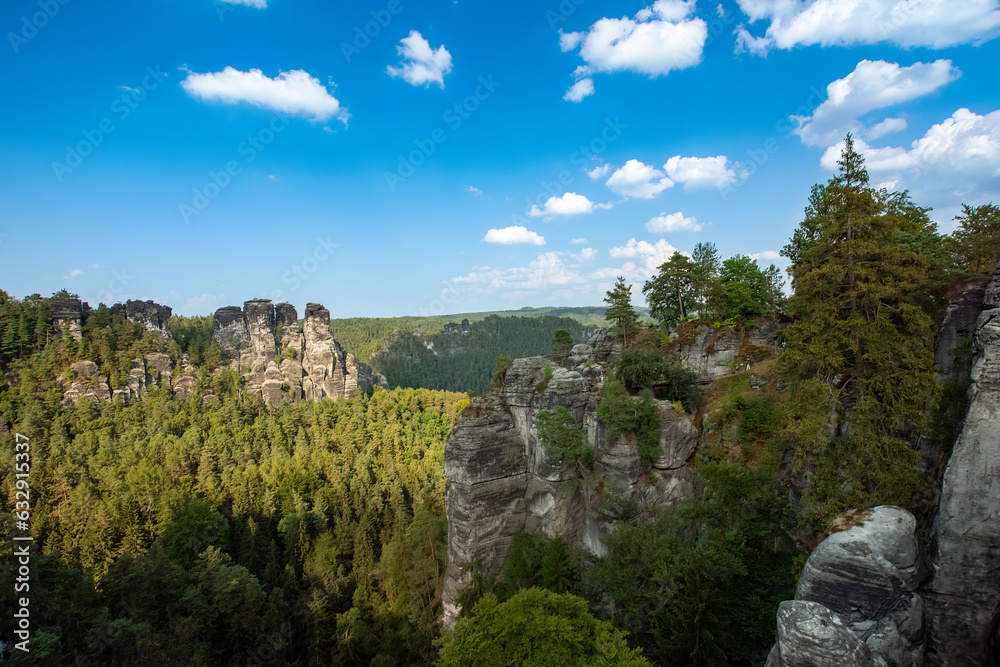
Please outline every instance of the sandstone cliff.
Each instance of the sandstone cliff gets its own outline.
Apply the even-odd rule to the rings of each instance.
[[[982,308],[975,321],[973,343],[974,358],[971,372],[970,403],[962,430],[955,444],[944,477],[936,526],[937,550],[932,559],[935,568],[927,588],[928,663],[936,665],[977,665],[996,664],[999,642],[997,636],[1000,617],[1000,270],[999,266],[983,292]]]
[[[895,507],[881,506],[858,514],[854,527],[829,536],[812,552],[801,573],[794,600],[782,602],[777,613],[777,640],[768,658],[767,667],[789,667],[803,665],[823,667],[891,665],[897,667],[912,667],[923,664],[923,599],[916,590],[918,582],[917,547],[914,535],[915,519],[909,512]]]

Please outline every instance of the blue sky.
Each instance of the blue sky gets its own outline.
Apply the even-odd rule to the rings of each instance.
[[[66,288],[92,303],[151,298],[183,314],[203,314],[256,297],[326,304],[334,317],[436,314],[526,306],[599,304],[617,275],[625,275],[641,303],[641,283],[676,249],[689,252],[697,242],[715,242],[723,257],[746,253],[770,264],[801,218],[811,185],[830,178],[844,132],[854,131],[876,184],[905,189],[949,232],[960,206],[1000,200],[1000,1],[953,2],[744,0],[719,3],[574,0],[494,3],[399,0],[345,3],[298,0],[163,0],[87,3],[77,0],[13,0],[0,7],[0,80],[8,101],[0,107],[0,286],[17,297]]]

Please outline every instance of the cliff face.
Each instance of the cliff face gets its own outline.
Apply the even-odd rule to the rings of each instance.
[[[248,388],[269,404],[276,405],[282,400],[315,400],[353,396],[357,391],[371,389],[375,380],[369,365],[357,361],[353,354],[344,352],[329,330],[330,312],[320,304],[307,303],[302,333],[298,331],[296,308],[288,304],[273,305],[269,300],[246,301],[243,309],[231,306],[219,309],[215,315],[214,336],[230,360],[230,367],[242,373],[247,379]]]
[[[601,363],[617,351],[601,335],[591,340],[594,345],[577,345],[561,367],[541,356],[515,360],[506,373],[502,390],[476,398],[461,416],[446,445],[445,466],[447,481],[446,503],[449,531],[449,557],[444,586],[444,624],[453,626],[459,611],[454,600],[473,575],[462,568],[479,560],[484,571],[495,572],[504,561],[514,533],[523,528],[527,533],[559,534],[597,554],[605,553],[601,538],[612,529],[617,519],[601,509],[600,499],[613,488],[638,502],[640,507],[671,506],[693,490],[693,474],[687,464],[697,443],[697,430],[686,415],[678,414],[669,403],[659,401],[663,454],[648,473],[643,473],[635,440],[626,436],[616,442],[609,442],[606,429],[596,416],[596,403],[605,369]],[[550,459],[539,441],[534,419],[538,411],[551,409],[563,405],[586,433],[595,458],[594,475],[585,482],[581,470],[574,464],[558,464]]]
[[[933,559],[936,569],[927,587],[928,661],[934,665],[996,664],[998,647],[997,628],[1000,617],[1000,270],[1000,265],[983,292],[982,308],[975,322],[973,342],[974,359],[971,373],[970,404],[962,430],[956,442],[944,476],[936,528],[937,552]]]
[[[542,357],[515,360],[506,373],[502,389],[476,398],[460,417],[445,447],[446,502],[449,536],[449,558],[445,578],[443,602],[445,626],[453,626],[460,610],[454,601],[473,576],[463,568],[478,561],[483,572],[495,573],[504,562],[513,534],[522,529],[529,533],[559,534],[599,556],[607,553],[603,539],[619,522],[601,502],[608,493],[621,493],[645,509],[673,506],[694,492],[695,478],[690,464],[698,444],[699,432],[689,416],[677,412],[669,402],[659,401],[661,457],[644,473],[635,439],[629,433],[613,443],[596,413],[597,400],[608,366],[619,362],[622,348],[613,335],[600,331],[586,344],[576,345],[560,365]],[[681,364],[696,370],[707,379],[729,374],[740,354],[751,356],[762,348],[773,355],[782,325],[765,321],[746,334],[697,325],[675,337],[672,352]],[[538,439],[535,417],[539,410],[550,410],[557,406],[566,407],[586,434],[595,459],[593,474],[584,479],[581,470],[573,465],[560,465],[550,460]],[[551,378],[546,380],[546,367],[551,368]]]

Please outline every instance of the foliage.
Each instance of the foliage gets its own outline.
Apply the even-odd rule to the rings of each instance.
[[[507,317],[491,316],[484,320],[472,323],[467,333],[442,333],[431,336],[415,336],[411,334],[402,334],[384,350],[373,357],[372,362],[375,370],[384,374],[391,386],[407,386],[460,391],[476,394],[489,390],[496,359],[499,355],[515,358],[549,354],[552,350],[553,338],[557,330],[564,330],[577,339],[586,339],[590,331],[573,320],[551,317]]]
[[[701,395],[697,373],[667,360],[657,350],[631,348],[623,351],[616,373],[616,378],[622,382],[628,390],[652,389],[657,396],[673,402],[680,401],[686,411],[693,413],[697,408]]]
[[[667,512],[657,520],[635,525],[621,524],[605,541],[610,553],[584,576],[589,598],[600,602],[601,615],[627,632],[651,659],[663,664],[709,665],[737,665],[762,664],[773,639],[773,619],[779,602],[792,596],[796,580],[790,563],[795,553],[783,539],[784,495],[774,476],[774,461],[760,469],[704,458],[697,468],[705,483],[705,496],[686,500],[679,509]]]
[[[643,390],[638,399],[631,397],[624,386],[609,372],[602,389],[602,393],[597,405],[597,414],[609,427],[608,437],[609,443],[619,439],[624,432],[632,433],[635,437],[642,465],[647,469],[662,455],[662,448],[660,444],[660,425],[659,412],[653,401],[651,391]]]
[[[572,335],[567,329],[558,329],[554,332],[552,346],[554,355],[558,357],[563,357],[568,355],[574,345],[574,340]]]
[[[973,274],[990,274],[1000,259],[1000,208],[990,203],[985,205],[971,206],[963,203],[962,214],[954,218],[960,225],[952,235],[954,250],[965,270]]]
[[[687,317],[688,313],[695,309],[696,297],[695,287],[697,282],[694,263],[686,256],[676,250],[669,260],[659,266],[657,275],[645,282],[642,289],[650,308],[650,315],[660,323],[661,328],[672,330]]]
[[[60,407],[53,377],[64,368],[60,342],[15,363],[19,384],[0,384],[0,419],[13,428],[1,439],[0,486],[6,507],[13,506],[13,432],[28,435],[32,449],[32,535],[39,550],[33,561],[32,596],[46,603],[32,607],[33,629],[59,640],[36,645],[52,654],[46,664],[368,664],[377,659],[392,665],[432,662],[446,555],[443,443],[468,399],[466,395],[418,390],[377,391],[348,400],[298,403],[269,409],[258,400],[222,392],[208,405],[200,395],[210,389],[211,376],[185,401],[163,389],[152,390],[140,402]],[[144,344],[124,327],[116,345]],[[0,587],[13,594],[12,572],[0,569]],[[13,636],[9,616],[0,620],[0,635]],[[111,339],[85,334],[85,340],[111,345]],[[10,542],[0,548],[0,560],[11,558]],[[109,346],[111,358],[128,350]]]
[[[556,406],[553,411],[545,410],[538,411],[535,416],[535,423],[540,440],[548,457],[552,460],[559,463],[568,462],[575,463],[589,469],[593,467],[593,451],[587,440],[587,435],[582,429],[576,426],[576,420],[570,412],[563,406]]]
[[[629,340],[633,338],[639,327],[639,318],[631,302],[631,285],[626,285],[623,277],[619,276],[613,288],[607,292],[604,301],[607,305],[605,312],[606,319],[613,324],[615,330],[623,342],[623,346],[627,347]]]
[[[491,387],[498,388],[503,386],[506,376],[507,371],[513,362],[513,359],[505,355],[501,355],[496,358],[493,374],[491,380]]]
[[[460,619],[454,630],[445,634],[441,641],[440,666],[491,665],[585,665],[594,664],[636,667],[651,664],[642,657],[640,650],[628,648],[623,634],[606,622],[595,619],[588,610],[586,601],[571,594],[560,594],[538,588],[530,588],[521,591],[502,604],[495,595],[489,593],[477,603],[471,616]]]
[[[922,480],[914,468],[920,457],[904,438],[908,430],[920,430],[926,423],[927,407],[935,401],[939,391],[933,368],[933,323],[919,299],[931,291],[932,261],[924,251],[935,239],[924,210],[900,203],[900,198],[870,189],[863,162],[849,134],[837,174],[827,185],[814,188],[806,217],[788,250],[796,262],[792,268],[794,295],[787,306],[794,320],[787,330],[788,346],[781,359],[787,372],[797,377],[817,377],[828,389],[828,399],[848,425],[847,435],[819,448],[816,477],[805,495],[813,521],[819,522],[849,507],[890,503],[910,507]],[[924,241],[915,243],[916,229]]]

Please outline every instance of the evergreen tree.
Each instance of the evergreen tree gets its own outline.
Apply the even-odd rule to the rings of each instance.
[[[954,218],[960,225],[953,234],[956,252],[964,264],[964,268],[971,273],[990,274],[1000,259],[1000,208],[991,203],[972,207],[964,203],[962,214]]]
[[[824,188],[814,189],[806,219],[794,237],[790,255],[798,259],[792,267],[794,293],[787,306],[794,321],[787,330],[788,348],[783,356],[786,367],[806,377],[819,377],[827,386],[841,418],[849,422],[848,435],[834,440],[820,458],[818,474],[806,496],[821,514],[836,513],[847,507],[889,503],[909,505],[920,479],[914,468],[919,457],[902,436],[923,424],[926,410],[938,392],[933,367],[932,319],[906,295],[925,291],[929,259],[906,240],[902,218],[885,205],[889,197],[870,188],[862,156],[854,150],[852,138],[848,135],[837,174]]]
[[[718,277],[720,268],[720,260],[715,244],[711,243],[699,242],[692,251],[692,259],[694,280],[693,287],[695,299],[695,307],[700,310],[705,310],[719,287]]]
[[[604,301],[607,305],[605,312],[606,319],[614,324],[614,328],[622,339],[623,346],[627,346],[629,339],[633,337],[639,326],[639,319],[631,301],[631,285],[625,285],[623,276],[618,276],[613,289],[607,292]]]
[[[642,289],[650,309],[650,315],[659,322],[664,329],[673,329],[686,318],[696,303],[695,299],[696,293],[695,288],[698,283],[695,264],[686,256],[676,250],[668,261],[660,265],[656,276],[646,281]]]
[[[554,332],[553,339],[553,351],[556,357],[564,357],[568,355],[574,344],[574,341],[571,333],[564,329],[559,329]]]

